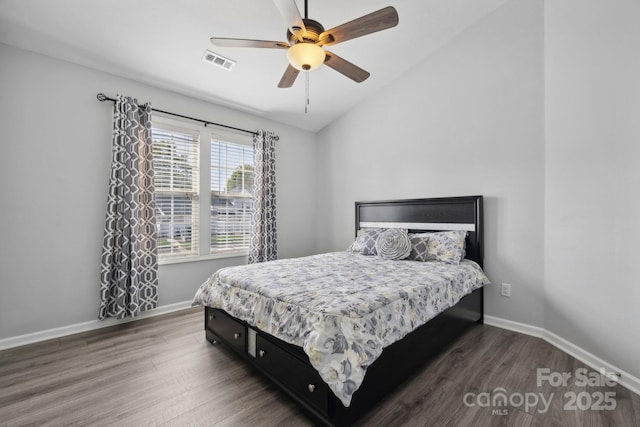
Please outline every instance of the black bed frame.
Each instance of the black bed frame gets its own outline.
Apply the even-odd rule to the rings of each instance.
[[[368,369],[361,387],[354,393],[350,407],[345,407],[321,379],[318,373],[310,364],[302,348],[284,342],[220,310],[209,307],[205,307],[205,327],[207,340],[226,344],[248,362],[269,378],[303,407],[317,423],[332,426],[347,426],[353,424],[393,390],[411,377],[414,372],[442,351],[474,324],[483,322],[483,289],[480,288],[462,299],[454,306],[441,313],[397,342],[385,348],[382,354]],[[483,196],[458,197],[364,202],[356,202],[356,229],[375,226],[408,228],[410,232],[467,229],[466,257],[483,265]]]

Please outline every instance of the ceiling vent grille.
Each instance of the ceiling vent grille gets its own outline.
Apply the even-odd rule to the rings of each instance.
[[[236,64],[236,61],[229,59],[209,50],[206,50],[202,60],[204,61],[229,71],[231,71]]]

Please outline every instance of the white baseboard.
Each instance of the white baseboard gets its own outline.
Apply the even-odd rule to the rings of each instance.
[[[145,311],[133,318],[115,319],[111,318],[103,320],[94,320],[51,329],[18,336],[0,339],[0,350],[3,350],[24,345],[79,333],[103,328],[156,316],[190,308],[192,300],[162,306],[152,310]]]
[[[619,374],[619,378],[618,383],[636,394],[640,395],[640,379],[623,370],[618,368],[559,336],[542,328],[508,320],[491,316],[485,315],[484,320],[485,324],[540,338],[546,341],[566,353],[577,359],[596,371],[601,371],[601,369],[608,373],[615,373]]]
[[[497,327],[517,332],[536,337],[542,338],[544,330],[543,328],[533,326],[513,321],[495,317],[484,314],[484,323],[488,325]]]
[[[602,369],[608,373],[616,373],[619,377],[618,383],[636,394],[640,395],[640,379],[621,369],[592,354],[559,336],[549,331],[545,330],[542,338],[546,341],[579,360],[588,366],[598,371]]]

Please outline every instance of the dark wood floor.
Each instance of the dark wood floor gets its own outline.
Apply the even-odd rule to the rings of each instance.
[[[204,338],[202,309],[198,308],[0,352],[0,426],[88,426],[309,426],[313,425],[301,410],[265,379],[220,345],[212,346]],[[536,386],[536,368],[549,368],[551,372],[573,372],[584,365],[542,340],[485,325],[478,325],[391,395],[358,424],[366,426],[640,426],[640,397],[621,387],[577,387],[570,379],[567,387]],[[563,406],[569,402],[564,393],[583,393],[583,402],[605,392],[614,392],[615,410],[565,410]],[[477,403],[481,392],[491,392],[502,387],[513,404],[503,407],[468,406],[464,402]],[[533,393],[552,402],[546,412],[542,403],[530,408],[518,404],[517,393],[532,399]]]

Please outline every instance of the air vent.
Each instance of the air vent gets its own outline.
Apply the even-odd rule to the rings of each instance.
[[[228,71],[232,70],[236,63],[236,61],[226,58],[216,53],[209,50],[206,50],[202,60],[224,69]]]

